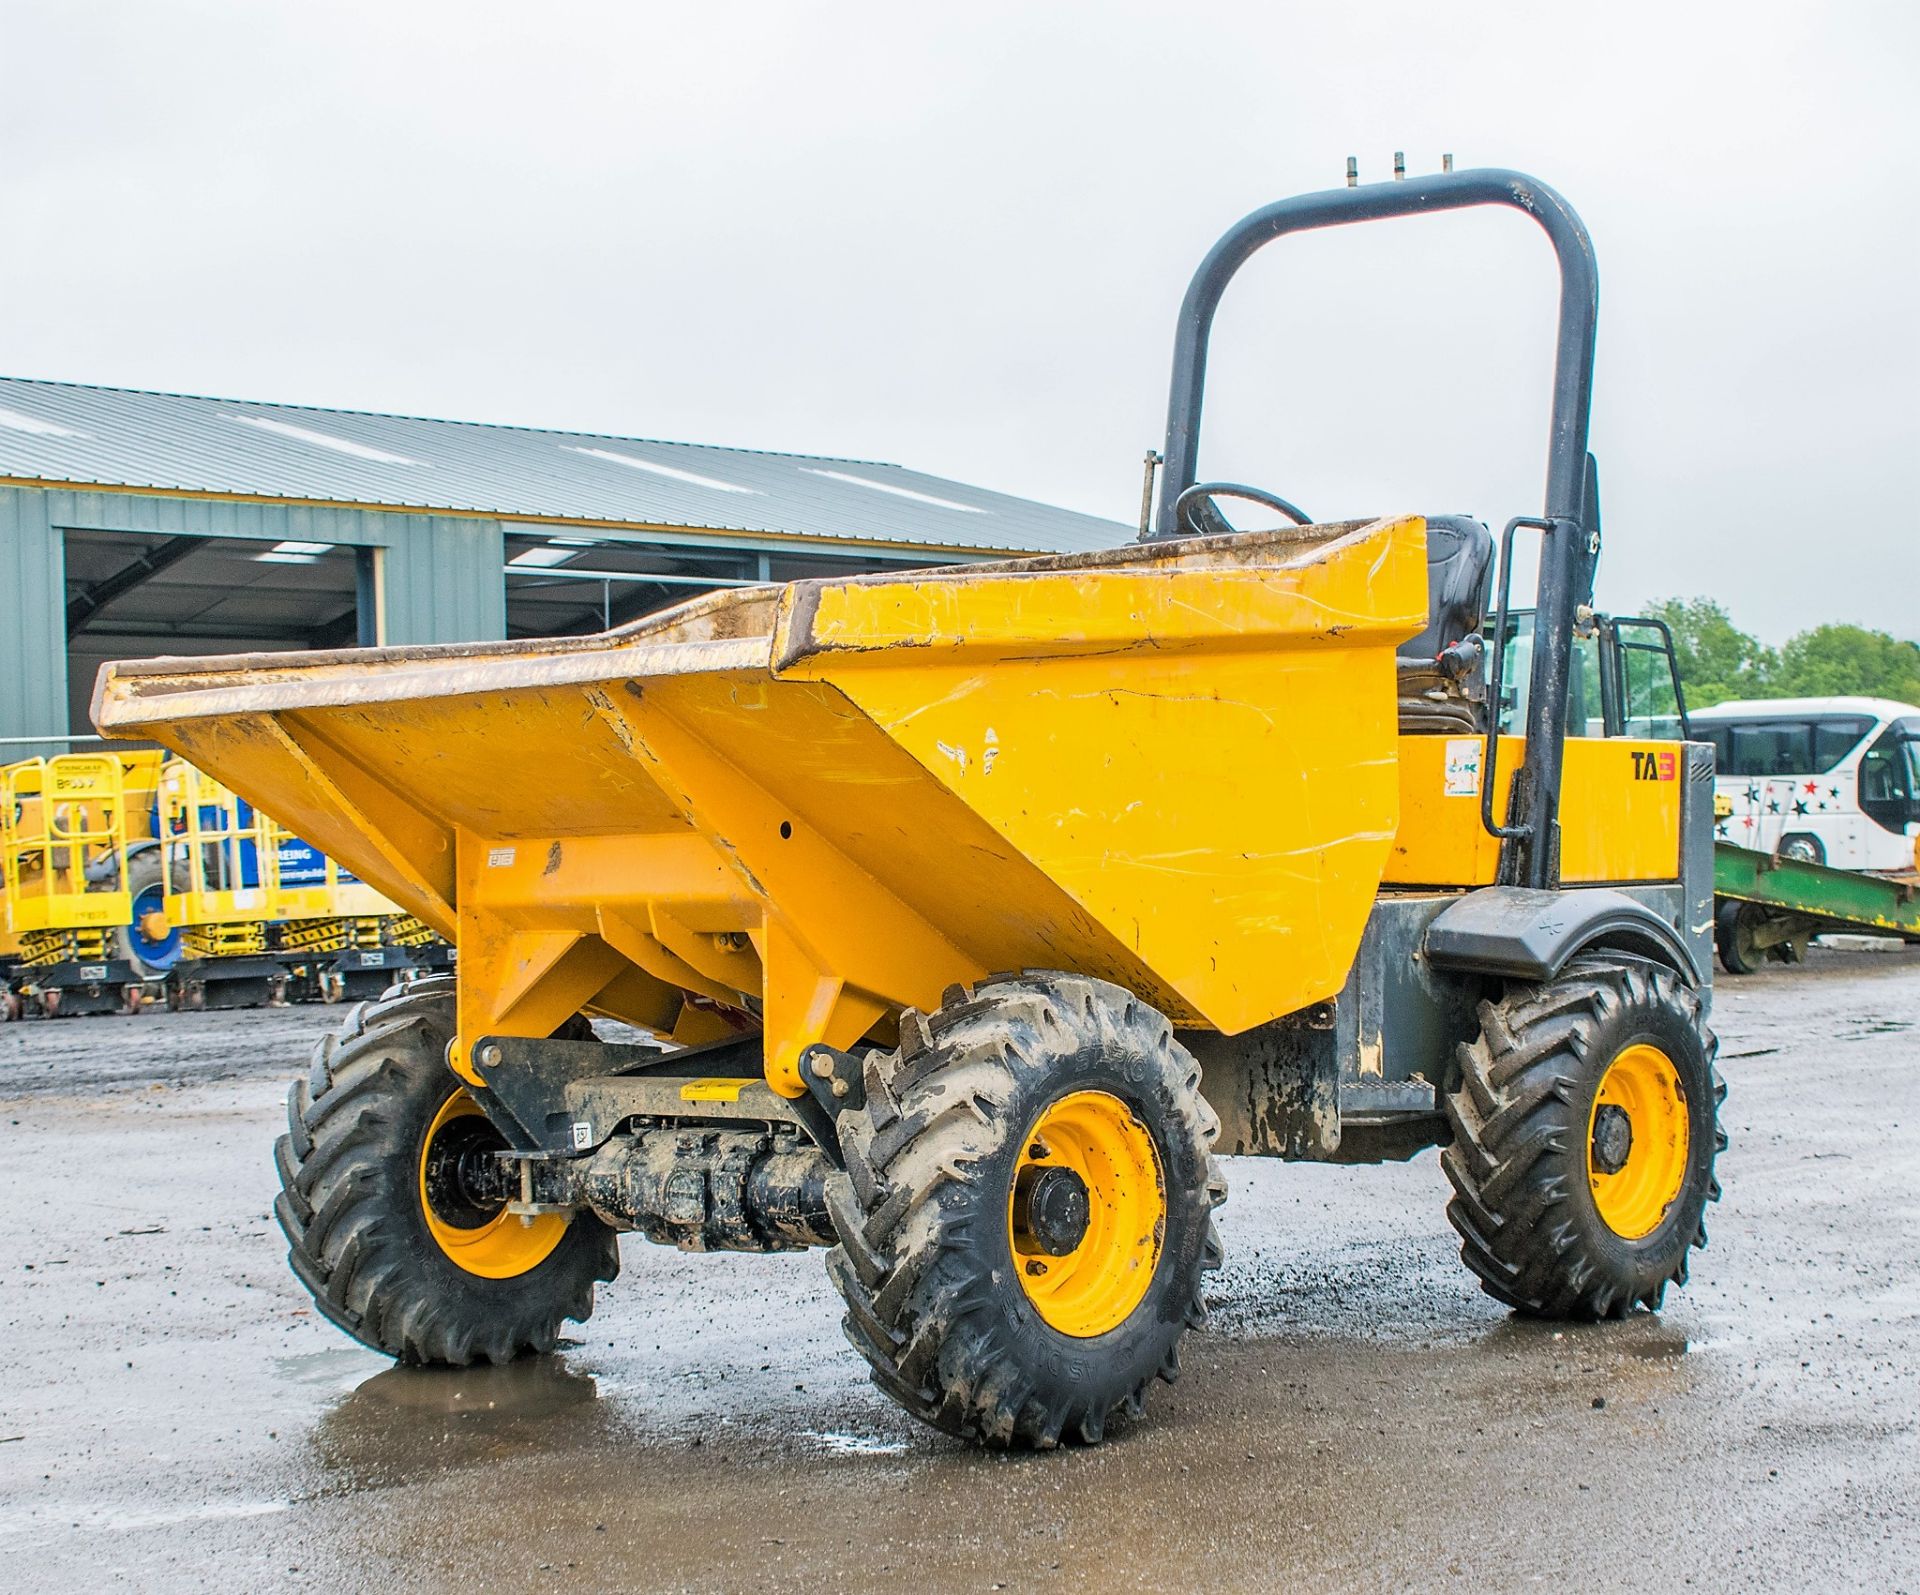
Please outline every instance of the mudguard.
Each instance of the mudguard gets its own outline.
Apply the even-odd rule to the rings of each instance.
[[[1546,890],[1502,886],[1473,891],[1441,912],[1429,925],[1424,942],[1426,956],[1437,967],[1532,980],[1553,979],[1576,953],[1604,947],[1652,958],[1675,969],[1693,988],[1703,985],[1702,974],[1687,943],[1670,923],[1629,893],[1609,888]]]

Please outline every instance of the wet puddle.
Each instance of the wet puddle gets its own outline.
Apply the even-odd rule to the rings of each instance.
[[[890,1439],[835,1432],[803,1431],[799,1438],[813,1443],[830,1456],[896,1456],[905,1454],[910,1448],[905,1440]]]
[[[422,1369],[390,1367],[361,1383],[320,1417],[310,1432],[310,1446],[333,1488],[361,1488],[385,1485],[532,1454],[580,1450],[605,1437],[611,1422],[595,1379],[553,1358],[531,1358],[502,1367],[480,1366],[464,1369]]]

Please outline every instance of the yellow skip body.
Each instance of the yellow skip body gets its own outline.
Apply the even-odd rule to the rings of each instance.
[[[1340,986],[1388,862],[1400,809],[1392,650],[1426,615],[1423,521],[1411,517],[977,567],[711,595],[605,637],[571,641],[107,666],[95,710],[108,733],[158,737],[461,946],[460,1035],[545,1035],[582,1006],[671,1033],[688,994],[765,1029],[768,1081],[793,1097],[807,1045],[850,1046],[904,1005],[932,1006],[945,986],[1007,967],[1068,966],[1120,982],[1182,1021],[1238,1031],[1332,995]],[[458,1043],[455,1061],[475,1084],[482,1078]]]

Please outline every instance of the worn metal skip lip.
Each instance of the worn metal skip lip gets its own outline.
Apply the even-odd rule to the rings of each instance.
[[[811,582],[797,588],[777,612],[773,667],[780,673],[828,655],[841,659],[904,649],[1005,658],[1046,657],[1185,645],[1248,647],[1315,636],[1351,642],[1405,639],[1408,620],[1387,587],[1374,591],[1391,539],[1424,525],[1415,517],[1141,544],[1103,556],[1066,556],[990,566],[907,573],[872,573],[852,580]],[[1375,550],[1366,577],[1357,583],[1344,557],[1365,547]]]
[[[1325,551],[1393,522],[1352,522],[1244,533],[1237,537],[1126,545],[1119,549],[899,573],[883,572],[711,592],[611,631],[583,637],[144,659],[106,663],[96,679],[90,714],[104,735],[138,737],[160,722],[223,715],[379,703],[673,674],[760,668],[781,671],[816,653],[898,645],[898,634],[860,640],[841,631],[821,635],[820,606],[874,589],[977,590],[976,583],[1078,572],[1133,573],[1295,571]]]

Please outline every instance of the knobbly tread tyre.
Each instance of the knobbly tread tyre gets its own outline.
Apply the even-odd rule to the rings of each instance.
[[[428,1232],[419,1197],[418,1161],[425,1128],[459,1083],[444,1059],[454,1023],[454,982],[442,977],[355,1007],[315,1048],[310,1073],[289,1088],[287,1132],[276,1142],[274,1158],[281,1185],[274,1212],[289,1243],[289,1262],[325,1317],[361,1343],[408,1363],[466,1365],[482,1358],[498,1365],[527,1352],[553,1351],[564,1320],[585,1321],[592,1312],[595,1282],[614,1279],[618,1271],[617,1237],[592,1214],[577,1214],[556,1249],[532,1270],[513,1278],[491,1279],[469,1273],[448,1257]]]
[[[995,1446],[1052,1447],[1064,1437],[1097,1444],[1116,1410],[1138,1417],[1153,1379],[1176,1379],[1180,1338],[1206,1321],[1203,1275],[1220,1266],[1222,1251],[1213,1213],[1227,1191],[1211,1151],[1220,1125],[1199,1090],[1200,1071],[1163,1016],[1119,987],[1083,976],[1030,971],[950,990],[940,1010],[902,1015],[899,1050],[866,1054],[864,1108],[843,1112],[837,1122],[846,1168],[829,1182],[829,1208],[840,1238],[827,1267],[846,1304],[845,1335],[870,1364],[874,1383],[915,1416],[950,1434]],[[1099,1337],[1075,1340],[1043,1322],[1014,1274],[1006,1217],[1011,1171],[1030,1125],[1051,1100],[1084,1089],[1107,1089],[1127,1102],[1154,1140],[1166,1186],[1163,1247],[1145,1297],[1120,1325]]]
[[[1482,1035],[1457,1049],[1458,1087],[1443,1098],[1454,1136],[1441,1161],[1454,1190],[1447,1215],[1462,1239],[1461,1258],[1493,1298],[1527,1315],[1580,1320],[1624,1317],[1637,1303],[1658,1311],[1668,1285],[1685,1285],[1691,1248],[1706,1246],[1705,1205],[1721,1196],[1713,1162],[1727,1142],[1717,1116],[1726,1088],[1713,1062],[1718,1043],[1705,1020],[1699,995],[1669,968],[1647,960],[1611,953],[1578,957],[1551,983],[1513,983],[1499,1002],[1481,1002]],[[1592,1098],[1612,1057],[1643,1034],[1658,1042],[1674,1062],[1689,1106],[1689,1160],[1679,1193],[1656,1228],[1638,1241],[1625,1240],[1608,1229],[1594,1205],[1588,1181],[1587,1146]]]

